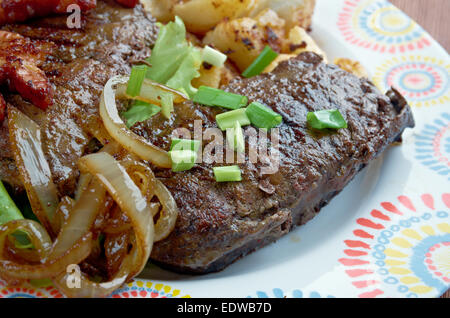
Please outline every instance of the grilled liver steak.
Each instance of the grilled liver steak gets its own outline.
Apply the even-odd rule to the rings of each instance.
[[[250,97],[250,101],[259,101],[271,107],[283,116],[283,123],[280,128],[280,170],[272,175],[261,175],[261,164],[253,164],[248,160],[241,166],[244,181],[235,183],[216,183],[212,171],[213,164],[201,163],[190,171],[179,173],[155,169],[157,175],[173,194],[181,210],[175,231],[165,240],[154,245],[152,260],[169,268],[183,272],[202,273],[220,270],[237,259],[275,240],[289,231],[295,225],[303,224],[310,219],[355,176],[357,172],[374,159],[389,145],[400,137],[404,129],[414,125],[410,109],[403,98],[394,90],[383,96],[368,80],[358,78],[334,66],[322,64],[320,57],[312,53],[304,53],[299,56],[283,63],[272,73],[245,80],[237,80],[224,89]],[[67,29],[65,17],[45,18],[23,25],[10,25],[2,28],[19,33],[34,40],[37,46],[41,41],[54,47],[43,66],[55,89],[55,103],[44,113],[15,94],[6,94],[7,101],[23,111],[42,126],[45,152],[61,195],[72,195],[78,176],[76,162],[86,151],[86,146],[92,138],[86,126],[101,123],[98,114],[99,97],[106,81],[114,75],[129,73],[131,61],[147,57],[150,53],[149,46],[154,42],[157,32],[154,22],[141,8],[127,9],[118,6],[112,1],[99,2],[98,8],[83,17],[82,30]],[[216,127],[215,116],[224,110],[187,103],[176,106],[175,116],[165,121],[160,114],[131,128],[137,133],[167,150],[170,144],[173,128],[184,127],[192,131],[194,119],[202,120],[203,128]],[[306,121],[307,111],[338,108],[347,120],[350,127],[334,132],[319,133],[309,130]],[[20,188],[20,184],[8,145],[6,120],[0,130],[0,178]]]
[[[112,0],[98,1],[97,8],[86,13],[82,13],[81,29],[68,29],[66,16],[59,16],[34,20],[25,24],[5,25],[1,29],[18,33],[31,39],[36,46],[50,47],[51,51],[41,68],[45,71],[54,88],[54,104],[44,112],[25,101],[17,94],[5,93],[6,101],[17,107],[42,126],[44,151],[53,173],[54,180],[62,194],[70,194],[74,190],[78,175],[76,162],[84,153],[87,145],[92,137],[87,131],[86,125],[98,122],[98,106],[102,90],[108,79],[119,74],[129,74],[131,61],[142,60],[150,55],[150,47],[156,39],[158,30],[153,18],[145,12],[140,5],[133,9],[127,9]],[[20,189],[20,183],[8,144],[9,140],[6,119],[0,129],[0,178]]]
[[[175,231],[165,240],[154,245],[152,259],[173,270],[192,273],[203,273],[221,270],[235,260],[277,239],[291,230],[293,226],[303,224],[309,220],[351,181],[356,174],[395,141],[399,140],[405,128],[415,126],[411,110],[401,95],[393,89],[383,96],[372,83],[344,71],[336,66],[323,64],[321,57],[313,53],[304,53],[295,58],[280,64],[274,72],[250,79],[238,80],[226,87],[228,91],[248,96],[250,100],[264,103],[283,116],[283,123],[280,127],[280,167],[278,172],[272,175],[261,175],[259,169],[262,164],[252,164],[247,160],[241,167],[244,181],[232,183],[216,183],[212,171],[213,165],[201,164],[189,171],[183,173],[159,172],[159,176],[175,197],[181,212]],[[215,127],[215,116],[219,110],[187,103],[177,108],[177,119],[163,125],[157,118],[134,127],[135,131],[145,135],[159,145],[167,147],[169,142],[165,132],[170,130],[168,126],[191,128],[193,119],[201,119],[206,127]],[[318,133],[309,129],[306,120],[307,112],[338,108],[348,122],[348,128],[334,132]],[[151,133],[158,130],[158,136]],[[247,148],[257,146],[247,144]]]

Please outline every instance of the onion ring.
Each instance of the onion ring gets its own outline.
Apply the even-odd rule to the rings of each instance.
[[[124,148],[130,152],[135,154],[141,159],[149,161],[162,168],[171,168],[171,161],[167,152],[155,146],[142,137],[137,135],[127,128],[125,124],[119,115],[116,103],[116,91],[115,86],[124,85],[128,82],[128,77],[117,76],[110,79],[106,84],[101,97],[100,108],[100,114],[106,129],[113,139],[117,142]]]

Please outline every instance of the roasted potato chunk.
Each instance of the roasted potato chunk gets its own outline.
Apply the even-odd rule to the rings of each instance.
[[[166,23],[173,20],[175,16],[173,11],[175,5],[181,1],[179,0],[140,0],[146,10],[150,11],[155,18],[160,22]]]
[[[288,39],[283,50],[284,53],[293,54],[297,55],[301,53],[306,51],[310,51],[322,56],[324,58],[324,62],[328,63],[327,57],[325,52],[320,48],[312,38],[306,31],[306,30],[298,26],[291,29],[289,33]]]
[[[177,4],[173,7],[173,13],[183,19],[188,30],[193,33],[204,34],[213,28],[224,19],[232,19],[244,16],[248,12],[249,8],[253,7],[254,0],[192,0]]]
[[[207,86],[215,88],[218,88],[220,84],[222,76],[222,72],[224,71],[224,67],[217,67],[209,65],[208,65],[204,63],[201,67],[199,71],[200,73],[200,77],[193,79],[192,84],[193,86],[197,88],[201,86]]]
[[[255,5],[253,9],[249,12],[248,16],[253,17],[257,15],[261,12],[269,8],[277,13],[279,17],[286,21],[285,27],[287,32],[294,27],[299,26],[305,29],[309,29],[311,25],[316,0],[257,0]]]
[[[369,78],[368,73],[365,68],[364,68],[360,62],[356,61],[346,58],[337,58],[334,60],[334,64],[338,65],[340,68],[357,76],[360,77]]]
[[[213,46],[228,55],[229,59],[232,60],[242,73],[259,55],[266,45],[270,45],[275,50],[280,52],[283,46],[284,30],[284,21],[278,17],[274,11],[270,10],[266,10],[253,18],[242,18],[229,21],[223,21],[212,31],[208,32],[204,39],[204,44]]]

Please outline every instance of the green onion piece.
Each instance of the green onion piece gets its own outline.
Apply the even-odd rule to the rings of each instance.
[[[194,140],[182,139],[173,138],[172,141],[170,151],[190,150],[195,152],[199,152],[198,151],[202,143],[198,140]]]
[[[269,107],[258,102],[253,102],[246,108],[246,113],[251,122],[251,124],[258,128],[262,128],[269,129],[273,128],[281,124],[282,120],[282,116],[275,112]]]
[[[208,46],[207,46],[203,49],[203,53],[202,60],[214,66],[218,67],[222,67],[227,59],[227,56],[224,54]]]
[[[193,101],[200,104],[210,106],[218,106],[226,108],[235,110],[247,105],[248,101],[247,97],[223,91],[223,90],[213,88],[205,86],[201,86],[198,90],[197,94],[194,96]]]
[[[33,249],[34,247],[32,243],[29,238],[29,234],[25,231],[21,230],[16,230],[15,232],[10,235],[10,236],[14,238],[14,244],[16,248],[23,249]]]
[[[29,281],[32,286],[38,288],[44,288],[49,287],[53,285],[53,283],[51,279],[33,279]]]
[[[245,126],[250,125],[251,122],[246,114],[246,109],[244,108],[242,109],[238,109],[236,110],[223,113],[216,116],[216,121],[219,127],[222,131],[224,131],[229,128],[233,128],[235,126],[235,122],[239,122],[240,126]]]
[[[12,199],[1,181],[0,182],[0,225],[2,225],[11,221],[16,220],[22,219],[24,218],[22,214]]]
[[[244,153],[245,151],[245,144],[243,130],[241,127],[240,123],[236,120],[235,125],[232,129],[227,129],[227,136],[226,134],[228,144],[229,144],[232,149],[238,151],[236,152]]]
[[[179,172],[189,170],[193,168],[197,159],[197,153],[191,150],[175,150],[169,152],[172,162],[172,171],[177,172]]]
[[[170,119],[171,113],[173,112],[174,108],[173,95],[169,93],[165,94],[161,94],[161,112],[165,118]]]
[[[145,65],[140,65],[136,66],[133,66],[131,72],[131,73],[126,92],[128,96],[134,97],[139,95],[141,90],[142,84],[146,76],[146,74],[148,67]]]
[[[307,115],[307,119],[308,123],[312,128],[321,130],[322,129],[336,129],[347,128],[348,126],[346,121],[340,112],[336,109],[332,110],[325,110],[314,112],[309,112]]]
[[[122,113],[122,115],[126,120],[126,124],[128,128],[132,127],[138,122],[142,122],[147,120],[161,111],[161,107],[142,101],[136,100],[133,104],[127,111]]]
[[[2,182],[0,180],[0,226],[11,221],[24,219],[22,214],[8,193]],[[14,243],[17,248],[27,249],[28,248],[34,248],[29,238],[28,233],[22,230],[17,230],[9,236],[14,239]]]
[[[266,46],[262,52],[249,67],[243,72],[242,76],[249,78],[261,74],[267,66],[271,64],[278,56],[278,53],[272,50],[271,46]]]
[[[242,181],[242,178],[240,168],[237,166],[227,166],[225,167],[217,167],[213,168],[213,171],[215,176],[216,182],[235,182]]]

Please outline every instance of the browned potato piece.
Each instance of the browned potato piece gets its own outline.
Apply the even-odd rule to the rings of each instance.
[[[322,56],[324,58],[324,62],[327,63],[327,57],[324,51],[320,48],[306,31],[298,26],[291,29],[289,33],[288,39],[283,50],[284,53],[294,54],[297,55],[303,52],[307,51],[311,51],[317,54]]]
[[[173,9],[174,14],[182,19],[185,23],[188,30],[194,33],[204,34],[209,31],[220,22],[225,19],[232,19],[243,16],[248,12],[249,8],[253,7],[254,0],[192,0],[175,5]]]
[[[299,26],[305,29],[309,29],[311,25],[316,0],[257,0],[254,8],[249,12],[249,16],[252,17],[258,14],[265,9],[269,8],[276,12],[280,18],[284,19],[286,23],[285,25],[286,31],[288,31],[295,26]]]
[[[277,16],[276,13],[270,10],[265,10],[253,19],[249,18],[242,18],[229,21],[227,20],[222,22],[212,31],[208,32],[203,41],[206,44],[212,46],[226,54],[233,63],[238,67],[241,72],[245,70],[259,55],[266,45],[270,45],[275,51],[280,51],[283,45],[284,31],[284,21]]]
[[[179,0],[140,0],[146,10],[150,11],[155,18],[160,22],[166,23],[173,20],[175,16],[173,10],[175,5],[181,1]]]
[[[199,69],[200,75],[200,77],[193,79],[192,84],[193,86],[197,88],[201,86],[210,86],[208,87],[218,88],[220,84],[221,80],[222,73],[225,69],[222,67],[217,67],[203,64],[200,70]]]
[[[346,58],[335,58],[334,63],[344,70],[353,74],[359,77],[369,78],[367,77],[369,77],[367,72],[365,68],[362,66],[360,62],[356,61]]]

